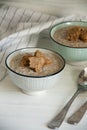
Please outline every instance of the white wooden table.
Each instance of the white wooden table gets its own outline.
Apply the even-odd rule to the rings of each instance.
[[[57,84],[55,84],[53,88],[45,92],[34,95],[27,95],[25,94],[12,83],[8,76],[1,82],[0,83],[0,129],[3,130],[48,130],[47,125],[48,122],[58,113],[71,97],[73,95],[77,88],[77,83],[76,85],[77,78],[79,73],[83,67],[76,67],[69,65],[66,64],[66,66],[63,72],[63,75],[60,80]],[[61,124],[60,130],[83,130],[81,129],[87,130],[87,113],[85,114],[83,118],[79,124],[75,126],[66,123],[69,116],[81,106],[87,99],[87,92],[84,93],[79,95],[78,96],[74,101],[69,110],[62,125]]]

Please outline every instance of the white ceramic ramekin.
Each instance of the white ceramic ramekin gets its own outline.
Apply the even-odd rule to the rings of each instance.
[[[6,59],[5,62],[9,75],[11,79],[16,86],[20,88],[26,93],[28,94],[31,93],[50,89],[50,88],[54,87],[54,86],[56,82],[57,81],[58,81],[61,75],[63,68],[64,70],[65,65],[65,61],[62,56],[55,52],[47,49],[35,48],[21,48],[23,49],[19,49],[9,54]],[[61,67],[59,71],[50,75],[44,76],[29,76],[21,74],[18,73],[13,70],[12,69],[10,66],[10,64],[9,64],[12,58],[19,53],[31,52],[35,52],[37,49],[43,52],[45,52],[49,53],[54,54],[59,58],[60,58],[61,62]]]

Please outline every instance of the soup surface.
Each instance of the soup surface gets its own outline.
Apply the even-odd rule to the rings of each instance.
[[[18,54],[11,59],[10,64],[11,69],[18,73],[25,75],[32,76],[43,76],[50,75],[59,71],[60,71],[63,66],[63,63],[60,57],[61,56],[56,55],[52,53],[44,53],[43,51],[43,53],[46,58],[46,59],[50,59],[48,60],[52,62],[46,64],[43,66],[42,67],[40,71],[34,71],[36,70],[29,66],[22,66],[24,65],[21,66],[20,64],[24,56],[27,55],[34,56],[35,51],[34,53],[30,53]],[[32,61],[34,62],[33,59]],[[38,63],[40,63],[39,61]]]
[[[53,34],[53,39],[57,42],[66,46],[82,48],[83,47],[87,47],[87,27],[81,27],[73,26],[69,26],[67,27],[61,28],[55,31],[54,36]],[[69,38],[67,38],[67,34],[68,36]],[[72,39],[69,39],[70,37]]]

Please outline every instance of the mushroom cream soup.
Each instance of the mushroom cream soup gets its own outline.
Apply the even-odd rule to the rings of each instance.
[[[66,46],[73,47],[79,47],[77,48],[83,47],[87,47],[87,27],[83,27],[73,26],[69,26],[67,27],[61,28],[55,31],[54,36],[53,34],[53,39],[57,42]]]
[[[36,52],[32,53],[28,53],[18,54],[11,59],[10,65],[11,69],[18,73],[25,75],[32,76],[44,76],[53,74],[61,70],[62,66],[63,66],[62,63],[60,56],[57,55],[52,53],[46,53],[45,51],[45,54],[40,52],[40,55],[38,52],[35,57],[35,54]],[[25,57],[28,56],[28,58]]]

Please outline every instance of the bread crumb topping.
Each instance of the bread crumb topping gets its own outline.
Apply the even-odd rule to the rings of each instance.
[[[73,41],[73,42],[79,40],[77,39],[84,41],[82,42],[87,42],[87,28],[84,28],[84,29],[78,26],[74,26],[76,27],[73,27],[67,30],[66,35],[66,40]]]
[[[52,61],[45,56],[46,55],[42,53],[42,52],[38,50],[33,54],[35,55],[26,54],[23,56],[20,62],[20,66],[23,67],[28,67],[34,71],[38,73],[41,72],[44,66],[52,63]]]

